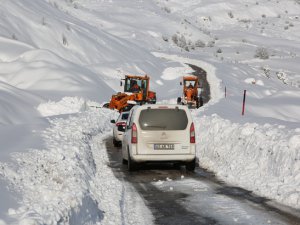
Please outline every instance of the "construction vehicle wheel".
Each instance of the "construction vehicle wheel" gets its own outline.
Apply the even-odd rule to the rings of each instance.
[[[199,107],[202,107],[203,105],[203,99],[201,95],[199,98]]]
[[[148,103],[151,104],[156,104],[156,98],[152,99],[149,99]]]
[[[181,104],[181,99],[182,101],[181,97],[178,97],[177,100],[177,104]]]
[[[104,108],[109,108],[109,103],[106,103],[104,104],[103,105]]]

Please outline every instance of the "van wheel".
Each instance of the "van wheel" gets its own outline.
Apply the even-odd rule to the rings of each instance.
[[[129,171],[133,171],[137,170],[137,166],[136,162],[134,162],[131,158],[129,151],[128,149],[128,160],[127,164],[128,168]]]
[[[114,137],[113,139],[113,143],[114,147],[121,147],[122,146],[122,142],[121,141],[117,141]]]
[[[128,162],[127,160],[123,158],[122,160],[122,164],[126,165]]]
[[[176,170],[180,170],[181,164],[179,163],[174,163],[173,166]]]
[[[114,147],[117,147],[117,142],[115,138],[113,138],[113,143]]]
[[[196,159],[194,159],[190,162],[186,163],[186,169],[189,171],[194,171],[196,166]]]

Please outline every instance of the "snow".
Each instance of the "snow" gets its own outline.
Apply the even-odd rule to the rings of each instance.
[[[178,192],[187,196],[183,201],[180,196],[176,202],[180,202],[181,205],[187,207],[190,212],[198,213],[199,214],[206,218],[214,218],[224,224],[246,224],[261,224],[265,225],[270,224],[287,224],[287,222],[279,219],[274,220],[274,217],[269,214],[270,212],[265,211],[261,212],[258,208],[249,206],[245,201],[241,201],[238,195],[243,193],[243,191],[235,187],[228,188],[227,192],[237,195],[233,198],[232,198],[226,194],[227,187],[224,187],[221,183],[206,182],[205,179],[196,180],[189,178],[183,180],[177,179],[171,182],[166,182],[161,185],[156,186],[160,191],[164,191],[166,195],[170,192]],[[215,195],[215,192],[223,193],[219,195]],[[210,223],[210,221],[205,221],[205,223]]]
[[[297,208],[300,203],[299,189],[300,185],[300,178],[299,174],[300,164],[299,143],[300,145],[299,131],[282,126],[267,124],[262,126],[255,123],[238,124],[222,118],[215,114],[209,117],[205,116],[196,120],[198,136],[199,137],[197,148],[200,165],[217,172],[216,174],[232,184],[241,186],[248,189],[255,190],[255,192],[266,197],[275,199],[285,204],[293,206]]]
[[[77,113],[83,111],[88,107],[86,101],[82,98],[63,97],[61,101],[57,102],[51,101],[46,102],[48,103],[43,103],[38,106],[37,109],[41,114],[43,116],[49,116],[67,114]]]
[[[298,209],[300,205],[300,115],[300,78],[299,71],[300,49],[300,36],[299,1],[251,0],[247,1],[235,0],[229,2],[215,1],[180,0],[132,1],[125,0],[45,1],[16,0],[1,2],[0,15],[0,149],[0,224],[56,224],[58,220],[66,224],[151,224],[153,220],[143,201],[129,184],[114,177],[110,168],[104,140],[111,134],[110,118],[116,118],[115,112],[100,108],[114,93],[121,91],[120,80],[126,74],[148,74],[151,78],[150,89],[156,91],[160,103],[175,103],[182,91],[179,84],[181,77],[194,71],[186,64],[193,64],[206,70],[211,90],[211,101],[200,109],[192,111],[197,130],[197,156],[202,166],[217,174],[218,178]],[[243,90],[247,90],[245,115],[241,117]],[[165,181],[156,181],[157,186],[172,184],[167,191],[177,190],[175,184]]]
[[[52,127],[42,134],[46,143],[47,149],[43,150],[32,149],[27,153],[15,153],[13,159],[17,168],[7,165],[2,165],[1,173],[22,193],[24,204],[16,210],[10,210],[10,215],[15,216],[20,215],[21,220],[20,223],[25,223],[29,220],[36,219],[41,224],[45,223],[50,224],[56,223],[64,216],[68,215],[69,207],[75,207],[80,204],[85,194],[86,185],[88,184],[88,177],[92,175],[95,169],[92,165],[92,160],[91,155],[87,155],[85,150],[88,146],[85,143],[88,139],[89,132],[94,132],[89,129],[97,129],[97,127],[92,128],[86,127],[85,135],[75,122],[78,120],[70,118],[69,120],[58,119],[51,121]],[[81,123],[85,122],[88,127],[87,117],[83,117]],[[81,129],[85,128],[84,124]],[[99,126],[104,122],[102,121]]]
[[[171,67],[167,68],[163,71],[163,75],[160,77],[164,80],[171,80],[175,79],[182,78],[183,75],[187,75],[193,72],[194,72],[189,66],[185,65],[184,67],[176,67],[178,68]]]
[[[38,118],[39,114],[34,108],[35,104],[38,104],[42,99],[29,93],[0,81],[0,94],[1,92],[0,99],[1,104],[0,115],[0,124],[4,125],[11,124],[19,124],[25,121],[30,119],[35,116]]]
[[[221,81],[216,75],[216,68],[211,64],[207,63],[204,61],[192,59],[175,55],[170,55],[162,53],[157,53],[157,52],[152,54],[162,58],[168,59],[172,61],[178,62],[184,65],[187,63],[203,68],[209,75],[207,78],[208,82],[212,85],[211,92],[211,96],[212,100],[214,103],[218,102],[222,95],[221,85]],[[189,70],[186,70],[184,66],[183,68],[180,69],[181,73],[181,77],[188,74],[189,73],[193,71]],[[165,75],[170,73],[166,71],[164,75],[168,77],[169,76]],[[178,72],[178,68],[175,68],[176,71],[177,70]],[[175,71],[174,70],[174,68],[171,70]]]
[[[127,187],[113,175],[109,165],[109,160],[106,152],[103,134],[111,130],[110,119],[117,116],[107,109],[94,109],[82,112],[77,116],[70,116],[66,118],[54,118],[49,120],[50,127],[43,131],[41,135],[45,143],[45,149],[33,149],[24,153],[13,153],[12,158],[13,162],[6,164],[0,163],[0,174],[7,179],[12,187],[22,195],[22,201],[19,208],[8,210],[9,215],[17,220],[19,224],[56,224],[61,221],[65,224],[82,224],[93,221],[101,221],[101,224],[119,224],[134,219],[135,224],[146,223],[151,223],[151,215],[147,216],[147,211],[142,200],[130,192]],[[133,210],[129,203],[133,200],[137,201],[139,210]],[[59,108],[66,99],[57,103],[58,112],[62,112],[63,108]],[[124,201],[122,206],[123,214],[121,214],[119,202]],[[49,102],[49,109],[53,111],[53,102]],[[82,102],[78,101],[75,105],[80,106]],[[77,101],[73,98],[73,104]],[[143,213],[144,217],[138,214]]]

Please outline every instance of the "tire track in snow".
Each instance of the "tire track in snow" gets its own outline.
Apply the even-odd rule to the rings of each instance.
[[[123,184],[122,186],[122,190],[120,202],[121,219],[122,224],[121,222],[121,224],[123,225],[127,224],[125,222],[125,217],[124,213],[125,209],[124,206],[125,208],[125,202],[124,204],[125,200],[125,188]]]
[[[195,173],[186,172],[185,170],[178,170],[169,164],[156,164],[143,165],[140,171],[128,172],[126,166],[122,165],[122,160],[121,149],[113,147],[112,142],[112,137],[106,138],[106,147],[112,167],[115,176],[123,182],[129,182],[135,189],[145,200],[147,205],[155,217],[155,224],[176,224],[180,225],[187,224],[222,224],[226,225],[237,224],[257,224],[266,225],[271,224],[286,225],[290,224],[295,225],[299,225],[299,219],[297,212],[289,211],[284,211],[276,204],[263,197],[257,196],[250,191],[237,187],[230,186],[216,178],[215,175],[201,168],[197,168]]]

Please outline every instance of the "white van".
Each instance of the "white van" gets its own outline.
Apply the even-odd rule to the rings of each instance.
[[[122,143],[123,135],[125,130],[126,124],[126,122],[128,118],[129,112],[121,112],[117,120],[111,120],[111,123],[116,124],[113,127],[113,145],[116,147],[120,147]]]
[[[195,151],[195,129],[189,109],[185,106],[179,105],[143,105],[141,106],[136,106],[131,109],[126,126],[122,144],[122,151],[123,163],[127,162],[129,171],[137,169],[137,164],[143,162],[172,162],[181,163],[186,165],[187,170],[194,171],[196,162]]]

